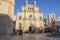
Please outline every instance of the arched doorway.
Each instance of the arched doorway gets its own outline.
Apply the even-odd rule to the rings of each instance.
[[[32,27],[30,25],[29,30],[29,32],[32,33]]]
[[[29,28],[29,32],[32,33],[34,32],[34,25],[32,24],[30,24]]]

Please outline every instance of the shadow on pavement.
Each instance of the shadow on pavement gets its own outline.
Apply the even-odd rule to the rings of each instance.
[[[53,37],[60,38],[60,34],[48,34],[47,37]]]

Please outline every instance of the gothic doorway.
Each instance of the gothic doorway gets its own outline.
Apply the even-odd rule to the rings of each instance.
[[[30,24],[29,29],[29,33],[33,33],[34,31],[34,25],[32,24]]]
[[[32,27],[30,25],[29,30],[29,32],[32,33]]]

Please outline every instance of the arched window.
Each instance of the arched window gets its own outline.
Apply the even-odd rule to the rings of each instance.
[[[21,21],[21,16],[19,18]]]
[[[33,11],[33,8],[32,9]]]
[[[31,11],[31,8],[30,9]]]
[[[21,22],[20,24],[19,22],[19,28],[23,27],[22,26]]]
[[[29,8],[28,9],[29,11]]]
[[[32,15],[29,15],[29,18],[32,18]]]

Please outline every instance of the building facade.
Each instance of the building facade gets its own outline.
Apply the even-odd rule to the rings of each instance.
[[[47,28],[49,27],[48,22],[48,18],[46,18],[48,17],[44,18],[44,27]]]
[[[29,1],[25,0],[25,3],[23,7],[22,5],[22,11],[21,12],[17,12],[16,21],[16,25],[15,30],[19,30],[21,27],[24,32],[29,30],[29,27],[35,27],[40,29],[44,29],[43,20],[43,13],[39,13],[39,9],[36,5],[36,1],[33,2],[33,4],[28,4],[28,2]]]
[[[7,34],[12,33],[13,23],[14,11],[14,0],[0,0],[0,34]]]
[[[60,26],[60,18],[56,18],[55,20],[55,24],[56,26]]]
[[[56,17],[55,14],[56,13],[51,12],[50,14],[49,12],[48,19],[48,25],[50,26],[53,20],[54,22]]]

